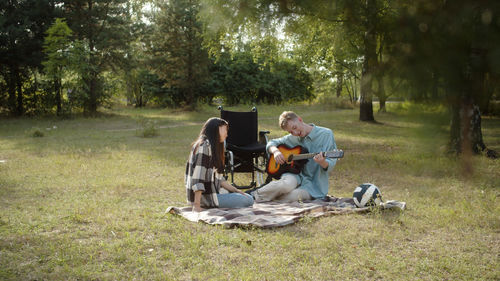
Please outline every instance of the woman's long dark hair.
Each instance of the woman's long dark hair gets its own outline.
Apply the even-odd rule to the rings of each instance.
[[[208,140],[210,144],[212,153],[211,166],[216,168],[219,173],[223,173],[225,163],[224,150],[224,143],[221,143],[220,140],[219,127],[224,126],[228,126],[228,122],[223,119],[215,117],[212,117],[206,121],[201,130],[199,136],[192,146],[195,151],[204,140]]]

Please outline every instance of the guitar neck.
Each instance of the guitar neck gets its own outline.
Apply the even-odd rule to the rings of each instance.
[[[319,153],[308,153],[304,154],[299,154],[291,155],[291,159],[289,159],[290,161],[295,160],[301,160],[313,158],[314,156],[318,154]]]
[[[290,162],[294,160],[302,160],[312,158],[319,153],[306,153],[304,154],[293,154],[289,156],[288,161]],[[327,158],[342,158],[344,154],[342,150],[333,150],[335,151],[322,152],[323,156]]]

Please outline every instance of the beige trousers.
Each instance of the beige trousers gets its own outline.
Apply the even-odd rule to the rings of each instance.
[[[272,181],[268,184],[259,189],[253,193],[256,202],[270,201],[291,202],[295,202],[303,200],[308,200],[312,199],[309,193],[305,190],[297,188],[298,184],[297,180],[295,175],[288,173],[284,173],[279,180]]]

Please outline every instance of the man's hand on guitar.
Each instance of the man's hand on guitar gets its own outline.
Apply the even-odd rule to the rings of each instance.
[[[307,153],[307,149],[300,146],[290,147],[286,145],[282,144],[277,147],[273,146],[268,149],[270,156],[266,169],[267,173],[274,178],[280,178],[283,173],[290,173],[299,174],[308,159],[313,158],[316,163],[326,170],[329,166],[328,158],[342,158],[344,154],[342,150],[335,150],[318,153]]]
[[[329,165],[325,158],[323,154],[323,152],[319,152],[321,153],[316,154],[313,158],[314,161],[319,164],[322,168],[326,169],[328,166]]]
[[[280,150],[276,149],[273,154],[275,160],[278,164],[282,164],[286,163],[286,160],[284,156]]]

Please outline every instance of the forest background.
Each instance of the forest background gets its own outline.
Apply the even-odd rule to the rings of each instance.
[[[151,106],[195,109],[198,104],[282,104],[304,101],[337,104],[341,107],[359,107],[359,120],[374,121],[373,100],[379,101],[379,111],[384,111],[387,99],[443,104],[450,112],[450,151],[461,152],[465,148],[476,153],[484,152],[494,158],[497,154],[487,149],[481,137],[480,116],[499,114],[498,106],[500,62],[500,25],[499,4],[494,1],[439,1],[421,0],[412,2],[375,0],[363,1],[216,1],[78,0],[66,1],[44,0],[13,0],[0,3],[0,113],[12,116],[55,114],[59,116],[70,116],[81,112],[88,116],[95,116],[101,106],[108,107],[119,102],[138,107]]]

